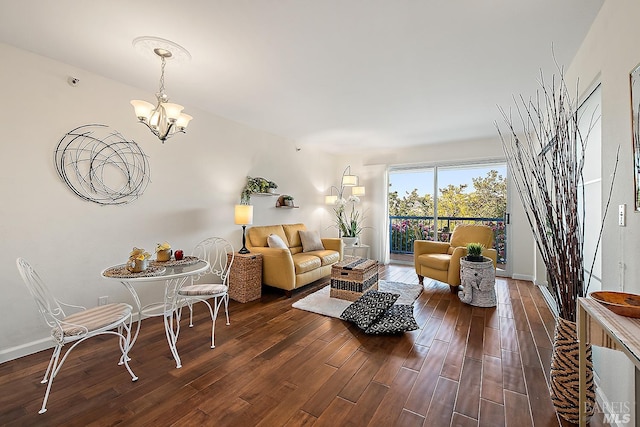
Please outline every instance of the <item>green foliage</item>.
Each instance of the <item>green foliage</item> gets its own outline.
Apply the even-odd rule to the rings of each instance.
[[[243,189],[241,193],[241,204],[250,204],[250,198],[252,194],[257,193],[264,193],[268,192],[269,188],[275,189],[278,187],[276,183],[272,181],[267,180],[261,177],[257,177],[253,178],[247,175],[247,183]]]
[[[482,244],[478,243],[470,243],[466,246],[467,250],[467,254],[473,257],[478,257],[482,255],[482,251],[484,250],[484,246]]]
[[[348,200],[339,199],[334,210],[336,217],[336,226],[339,230],[342,237],[357,237],[365,227],[362,226],[364,218],[358,210],[356,210],[355,205],[359,202],[359,198],[355,196],[350,196]],[[346,210],[347,203],[351,203],[351,210],[348,216]]]
[[[485,177],[472,178],[473,192],[467,192],[468,184],[462,184],[457,186],[451,185],[439,189],[438,202],[438,216],[443,217],[478,217],[501,218],[506,214],[506,190],[507,186],[506,179],[495,170],[490,170]],[[406,192],[404,196],[400,198],[398,191],[389,192],[389,212],[391,216],[434,216],[434,201],[431,194],[419,195],[415,188],[411,193]]]

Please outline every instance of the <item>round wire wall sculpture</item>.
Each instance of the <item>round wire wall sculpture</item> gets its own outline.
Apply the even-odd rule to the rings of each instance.
[[[78,127],[68,132],[59,142],[54,154],[55,165],[59,175],[72,191],[82,199],[104,205],[115,205],[129,203],[142,195],[150,180],[149,166],[147,157],[135,141],[127,141],[122,134],[102,124],[91,124]]]

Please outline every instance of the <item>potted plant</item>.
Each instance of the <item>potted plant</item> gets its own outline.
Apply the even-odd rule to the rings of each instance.
[[[352,247],[358,243],[360,233],[364,228],[362,224],[364,218],[354,206],[360,201],[358,197],[352,195],[347,200],[343,199],[337,199],[334,211],[336,215],[336,225],[339,231],[339,234],[347,247]],[[348,216],[346,210],[347,203],[351,203],[351,210]]]
[[[541,78],[541,94],[533,100],[527,101],[521,96],[515,120],[501,109],[507,128],[506,134],[498,130],[512,176],[520,197],[538,249],[546,268],[549,288],[556,303],[558,315],[554,337],[551,365],[551,398],[556,410],[560,416],[571,422],[578,422],[579,417],[577,381],[565,380],[573,375],[577,378],[578,356],[578,344],[576,332],[577,298],[586,296],[589,284],[585,280],[583,251],[585,206],[581,203],[585,149],[593,122],[588,124],[586,132],[582,132],[579,124],[580,116],[576,102],[572,100],[561,72],[559,82],[554,79],[549,87]],[[587,353],[587,408],[593,413],[594,391],[590,344]],[[598,248],[607,211],[605,207],[595,250]],[[617,167],[616,159],[607,207],[610,200]]]
[[[284,195],[282,198],[282,200],[285,206],[294,206],[294,199],[292,196],[288,195]]]
[[[484,246],[479,243],[470,243],[466,245],[467,253],[466,260],[472,262],[483,262],[485,257],[481,254],[484,249]]]
[[[252,194],[259,193],[273,193],[278,186],[275,182],[266,180],[265,178],[259,177],[255,177],[247,176],[247,183],[243,189],[241,193],[241,203],[246,205],[250,204],[250,199]]]

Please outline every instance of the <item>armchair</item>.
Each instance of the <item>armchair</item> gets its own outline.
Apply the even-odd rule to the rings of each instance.
[[[450,242],[442,242],[422,240],[414,240],[414,266],[419,279],[419,283],[423,284],[424,276],[449,284],[453,293],[457,292],[460,281],[460,259],[467,254],[466,245],[470,243],[481,243],[484,247],[483,256],[492,259],[495,269],[497,260],[497,251],[493,247],[494,234],[490,227],[483,225],[466,225],[462,224],[457,226],[451,236]]]

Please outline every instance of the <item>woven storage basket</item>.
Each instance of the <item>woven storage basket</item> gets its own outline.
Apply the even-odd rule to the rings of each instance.
[[[235,253],[233,264],[231,268],[229,279],[229,297],[234,300],[243,303],[259,299],[261,298],[262,274],[262,255],[257,253],[249,254],[241,254]],[[230,253],[227,258],[230,258]]]
[[[332,265],[331,280],[330,297],[353,301],[357,300],[365,292],[372,289],[378,290],[378,261],[356,257],[345,257],[343,261]]]

